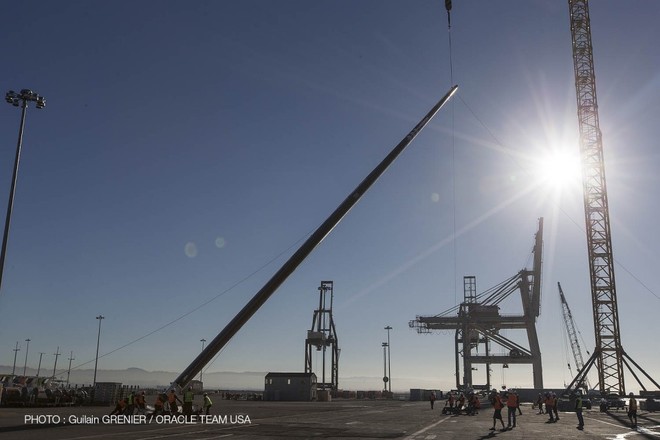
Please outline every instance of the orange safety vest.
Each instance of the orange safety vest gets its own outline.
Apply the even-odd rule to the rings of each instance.
[[[518,398],[515,394],[511,393],[508,395],[507,402],[507,406],[511,408],[515,408],[519,405],[517,405]]]
[[[497,393],[494,397],[494,401],[493,405],[494,409],[502,409],[503,405],[500,397]]]

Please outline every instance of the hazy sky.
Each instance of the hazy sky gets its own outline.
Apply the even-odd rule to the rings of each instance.
[[[22,372],[26,338],[30,338],[28,365],[36,369],[40,352],[44,352],[42,368],[51,369],[59,345],[61,371],[71,350],[78,368],[93,368],[98,326],[95,316],[103,314],[99,369],[136,367],[174,372],[172,381],[200,351],[202,337],[210,341],[308,236],[452,85],[446,12],[442,1],[254,1],[26,1],[5,3],[0,38],[3,43],[2,92],[29,88],[47,97],[45,110],[29,109],[0,303],[0,365],[12,366],[16,340],[22,346],[16,362]],[[369,375],[368,389],[381,389],[383,327],[391,325],[392,380],[412,378],[422,387],[448,388],[454,384],[453,334],[419,335],[407,326],[416,316],[438,314],[463,300],[463,275],[475,275],[480,292],[531,266],[530,256],[538,217],[545,217],[542,313],[538,323],[546,386],[559,387],[572,379],[556,284],[561,283],[590,352],[594,341],[581,186],[577,179],[539,181],[539,167],[556,150],[577,157],[577,120],[567,1],[548,0],[487,1],[455,0],[452,14],[453,78],[460,91],[338,226],[233,339],[206,371],[303,371],[304,344],[322,280],[334,280],[335,320],[341,349],[340,378]],[[625,350],[658,380],[660,344],[649,337],[660,316],[660,291],[653,280],[660,262],[658,253],[660,101],[660,2],[650,0],[591,3],[591,16],[601,127],[603,134],[622,340]],[[5,104],[0,117],[0,208],[5,212],[21,111]],[[504,369],[494,366],[493,385],[532,386],[531,366]],[[520,298],[503,303],[502,313],[520,313]],[[507,331],[504,336],[522,340],[524,334]],[[482,366],[474,382],[485,382]],[[627,386],[639,389],[627,375]]]

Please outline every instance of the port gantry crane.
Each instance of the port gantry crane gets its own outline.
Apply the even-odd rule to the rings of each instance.
[[[625,394],[623,366],[625,364],[642,388],[646,391],[644,386],[630,366],[629,361],[660,389],[659,385],[637,364],[624,351],[621,343],[610,226],[603,154],[602,135],[599,125],[599,120],[588,0],[568,0],[572,41],[572,51],[574,67],[580,147],[582,166],[583,189],[592,303],[596,346],[591,357],[565,391],[570,392],[576,384],[582,383],[592,365],[597,362],[600,394],[615,393],[621,395]]]
[[[318,309],[314,311],[311,330],[307,331],[307,337],[305,341],[305,373],[313,373],[313,347],[318,351],[322,351],[322,368],[321,381],[317,383],[317,389],[324,390],[329,389],[335,391],[338,389],[338,382],[339,378],[338,369],[340,350],[338,344],[338,339],[333,316],[333,281],[321,281],[321,285],[318,287],[319,295],[319,305]],[[331,360],[330,383],[326,382],[326,350],[330,346],[331,354]],[[328,294],[330,298],[328,307],[327,298]]]
[[[461,389],[476,389],[489,390],[491,386],[490,366],[496,363],[507,369],[508,364],[528,364],[532,365],[534,388],[543,390],[542,360],[536,327],[536,321],[540,314],[543,236],[543,218],[540,218],[533,248],[533,270],[525,269],[494,287],[480,294],[476,294],[476,279],[473,275],[464,277],[464,300],[461,304],[434,316],[418,316],[409,322],[409,327],[421,334],[426,334],[438,330],[455,330],[455,366],[456,388]],[[501,314],[499,305],[516,291],[520,291],[523,315]],[[528,348],[502,334],[501,330],[524,330],[527,335]],[[473,379],[473,366],[477,364],[485,364],[486,384],[474,384]],[[506,354],[493,354],[490,346],[493,342],[508,352]],[[463,371],[459,370],[462,357]],[[478,350],[483,343],[483,352]]]
[[[584,362],[578,339],[578,335],[573,317],[565,297],[560,283],[558,282],[558,287],[563,316],[566,326],[568,336],[577,371],[583,370]],[[586,376],[583,383],[578,383],[577,388],[585,388],[586,392],[591,387]],[[570,371],[570,362],[568,365]]]

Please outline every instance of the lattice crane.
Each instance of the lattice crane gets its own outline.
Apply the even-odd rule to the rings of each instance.
[[[593,354],[566,390],[570,390],[576,384],[583,383],[587,373],[593,364],[597,362],[599,389],[602,394],[615,393],[621,395],[625,394],[623,367],[624,363],[633,374],[640,386],[645,389],[643,385],[628,363],[629,361],[660,389],[660,385],[655,381],[624,352],[621,343],[609,214],[603,154],[602,136],[599,123],[588,0],[568,0],[569,6],[578,118],[583,182],[584,202],[591,290],[596,344]]]
[[[617,300],[610,228],[608,200],[607,196],[601,132],[599,122],[588,0],[569,0],[573,55],[582,166],[585,216],[596,345],[600,392],[610,391],[623,395],[625,392]]]
[[[584,369],[584,362],[578,338],[578,335],[573,317],[560,284],[558,281],[558,287],[563,316],[566,326],[568,336],[577,371]],[[591,388],[587,378],[585,376],[583,384],[578,384],[578,387],[584,386],[588,389]]]

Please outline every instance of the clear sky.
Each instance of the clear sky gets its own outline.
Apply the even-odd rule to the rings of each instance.
[[[47,97],[45,110],[29,109],[0,303],[0,365],[12,365],[16,340],[21,344],[17,365],[23,367],[26,338],[30,338],[28,365],[35,368],[42,351],[44,368],[52,368],[55,350],[75,356],[74,367],[93,369],[98,323],[94,316],[103,315],[99,369],[138,368],[173,371],[172,381],[201,350],[200,338],[211,340],[311,233],[452,85],[446,11],[442,1],[247,1],[26,1],[5,3],[0,33],[3,49],[1,92],[29,88]],[[479,292],[531,266],[530,256],[538,217],[546,218],[542,310],[538,323],[546,385],[559,387],[571,379],[556,283],[561,283],[590,352],[594,345],[581,185],[575,178],[540,180],[540,164],[556,151],[576,157],[578,132],[567,1],[548,0],[485,1],[455,0],[452,14],[453,82],[460,86],[457,96],[238,334],[206,371],[303,371],[304,343],[322,280],[334,280],[335,318],[341,351],[340,378],[367,376],[372,390],[382,388],[382,343],[391,324],[392,380],[411,378],[424,387],[448,388],[454,384],[453,334],[419,335],[407,326],[417,315],[435,315],[462,301],[463,275],[475,275]],[[591,16],[601,127],[603,134],[622,339],[625,350],[657,379],[660,375],[660,344],[650,336],[657,333],[660,293],[654,278],[659,266],[660,154],[660,57],[659,2],[643,0],[632,2],[591,2]],[[5,104],[0,117],[0,206],[5,212],[21,111]],[[493,370],[493,385],[532,386],[531,366]],[[501,313],[519,313],[518,299],[504,305]]]

